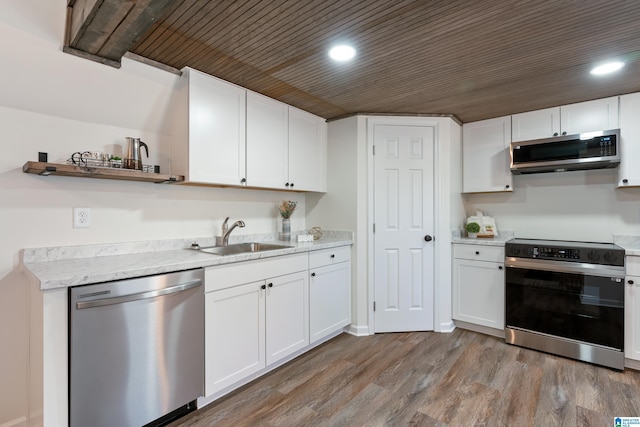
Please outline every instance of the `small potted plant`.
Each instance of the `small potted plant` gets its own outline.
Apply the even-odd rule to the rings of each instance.
[[[467,223],[465,229],[466,227],[467,234],[469,238],[477,238],[477,236],[480,230],[480,226],[478,223],[474,222],[469,222],[471,223]]]

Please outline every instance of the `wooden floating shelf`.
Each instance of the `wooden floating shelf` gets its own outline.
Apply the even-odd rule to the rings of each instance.
[[[44,176],[53,175],[78,177],[136,181],[158,183],[177,183],[184,182],[184,176],[180,175],[173,175],[143,172],[137,170],[117,168],[85,167],[74,165],[27,161],[23,167],[23,172],[42,175]]]

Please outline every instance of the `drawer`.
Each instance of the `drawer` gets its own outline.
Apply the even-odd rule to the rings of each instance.
[[[302,253],[300,254],[288,255],[235,263],[205,268],[205,292],[209,292],[276,277],[292,273],[308,270],[308,261],[307,254]]]
[[[454,258],[495,262],[504,262],[505,256],[504,247],[498,246],[491,246],[467,244],[453,244],[453,254]]]
[[[349,261],[351,248],[350,246],[339,247],[321,250],[309,252],[309,268],[315,268],[342,262]]]
[[[625,260],[626,268],[626,275],[635,276],[640,276],[640,256],[626,256]]]

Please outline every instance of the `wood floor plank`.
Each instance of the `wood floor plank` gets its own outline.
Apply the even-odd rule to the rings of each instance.
[[[622,372],[506,344],[501,339],[460,329],[450,333],[416,332],[355,337],[343,334],[211,404],[173,423],[170,427],[255,426],[273,427],[398,426],[545,426],[560,425],[587,427],[613,425],[613,416],[640,416],[640,372],[628,369]]]
[[[544,375],[541,384],[537,410],[535,416],[536,425],[547,426],[575,425],[576,421],[576,393],[575,370],[576,362],[566,359],[555,359],[550,357],[546,359]]]

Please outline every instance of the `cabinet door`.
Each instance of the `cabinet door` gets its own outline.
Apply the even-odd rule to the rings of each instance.
[[[620,124],[621,140],[620,144],[621,154],[621,161],[619,169],[618,182],[618,187],[635,186],[640,186],[640,168],[637,166],[640,162],[640,93],[632,94],[620,96]]]
[[[247,185],[252,187],[283,188],[288,181],[288,105],[252,92],[247,92]]]
[[[510,171],[510,160],[509,147],[511,136],[511,116],[463,124],[463,193],[512,191],[512,175]]]
[[[326,191],[327,147],[326,124],[324,119],[295,108],[289,106],[289,188],[296,190],[315,191],[322,192]]]
[[[498,329],[504,329],[504,269],[503,264],[462,259],[454,259],[453,308],[453,318],[459,320]]]
[[[571,135],[580,133],[615,129],[619,128],[619,122],[618,109],[619,97],[612,97],[568,105],[560,107],[561,115],[561,126],[562,134]]]
[[[340,330],[351,323],[351,275],[350,262],[343,262],[332,265],[312,269],[310,275],[310,339],[313,343],[334,332]]]
[[[636,276],[629,276],[626,278],[625,293],[625,357],[640,361],[640,277]]]
[[[536,139],[547,138],[560,135],[560,107],[551,108],[533,111],[512,115],[512,142],[522,141]]]
[[[210,395],[223,389],[243,379],[265,367],[265,290],[260,289],[265,281],[261,281],[217,291],[205,293],[205,395]]]
[[[188,68],[184,78],[188,78],[188,175],[189,181],[201,183],[241,185],[245,176],[245,129],[246,123],[245,116],[246,90],[242,88]]]
[[[266,363],[269,365],[305,347],[309,344],[309,288],[308,273],[305,271],[267,280],[266,296]]]

